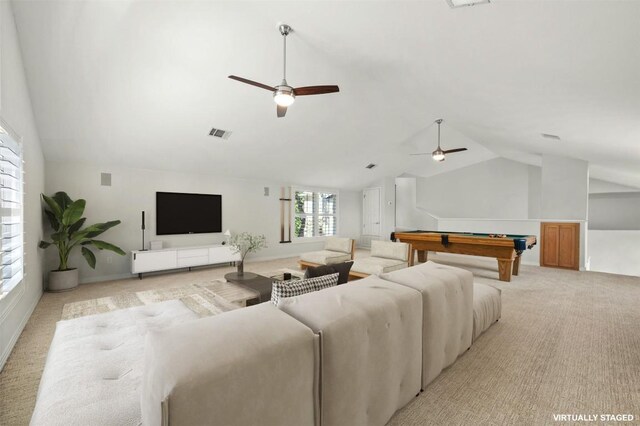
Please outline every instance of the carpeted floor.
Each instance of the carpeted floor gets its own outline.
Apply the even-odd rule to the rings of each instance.
[[[520,276],[507,283],[498,282],[495,260],[440,255],[430,259],[472,270],[478,281],[502,288],[503,306],[502,319],[478,339],[469,351],[443,373],[421,394],[394,416],[389,425],[469,425],[488,424],[524,425],[554,423],[553,414],[633,414],[637,423],[640,419],[640,278],[597,273],[567,271],[522,265]],[[39,380],[55,326],[66,303],[109,296],[120,293],[175,287],[180,284],[205,282],[221,277],[233,268],[215,268],[153,276],[141,280],[133,279],[85,285],[72,292],[58,294],[44,293],[0,376],[0,425],[27,425],[35,402]],[[247,270],[264,273],[280,268],[294,268],[296,258],[249,264]]]

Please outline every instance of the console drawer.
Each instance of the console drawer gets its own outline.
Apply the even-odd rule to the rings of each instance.
[[[178,259],[188,258],[203,257],[207,257],[208,255],[208,248],[198,248],[196,249],[182,249],[178,250]]]
[[[208,252],[207,255],[203,256],[192,257],[180,258],[177,259],[177,263],[178,267],[187,267],[205,265],[209,263]]]

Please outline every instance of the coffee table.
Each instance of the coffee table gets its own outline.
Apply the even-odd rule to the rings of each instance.
[[[272,277],[268,277],[249,272],[244,272],[243,274],[239,274],[236,272],[225,274],[224,278],[229,282],[246,287],[256,292],[256,298],[247,300],[245,305],[250,306],[270,300],[273,282],[283,280],[282,274]],[[301,279],[298,277],[292,276],[292,280]]]

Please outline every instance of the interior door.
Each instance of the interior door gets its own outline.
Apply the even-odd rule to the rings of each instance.
[[[541,224],[541,266],[563,268],[579,270],[579,253],[580,223],[552,223],[546,222]]]
[[[381,230],[381,218],[380,195],[380,188],[371,188],[363,190],[363,235],[376,236],[380,236]]]

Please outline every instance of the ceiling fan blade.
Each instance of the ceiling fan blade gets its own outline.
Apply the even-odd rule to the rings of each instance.
[[[415,156],[426,155],[430,155],[433,153],[412,153],[414,154],[410,154],[408,155]]]
[[[294,92],[296,96],[315,95],[321,94],[325,94],[339,92],[339,87],[336,85],[325,85],[321,86],[309,86],[297,88],[294,88]]]
[[[283,106],[277,105],[277,117],[283,117],[285,116],[287,111],[287,107],[285,106]]]
[[[468,149],[466,148],[455,148],[457,149],[445,150],[443,152],[444,154],[448,154],[453,153],[465,151]]]
[[[272,91],[272,92],[276,90],[275,88],[264,84],[233,75],[229,75],[228,78],[241,82],[258,87],[262,88],[266,90]]]

